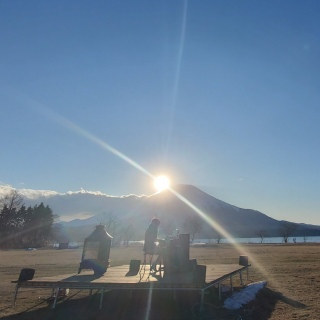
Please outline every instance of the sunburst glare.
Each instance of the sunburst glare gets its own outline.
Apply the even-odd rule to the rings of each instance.
[[[207,214],[201,210],[178,192],[174,190],[170,187],[170,181],[168,177],[164,176],[155,177],[147,170],[142,166],[124,154],[89,132],[86,131],[72,122],[55,113],[51,110],[39,104],[37,104],[38,109],[42,109],[42,112],[48,116],[52,120],[58,123],[68,129],[80,135],[96,144],[106,150],[112,153],[120,158],[129,164],[145,174],[154,180],[154,184],[158,191],[159,192],[167,189],[170,191],[178,198],[197,213],[202,219],[221,234],[236,248],[239,253],[248,255],[250,259],[259,270],[262,274],[267,275],[268,274],[263,266],[247,252],[244,247],[237,243],[232,243],[233,238],[226,230]]]
[[[164,175],[159,176],[155,177],[154,182],[154,187],[156,188],[157,192],[160,192],[169,188],[170,186],[170,181],[168,177]]]

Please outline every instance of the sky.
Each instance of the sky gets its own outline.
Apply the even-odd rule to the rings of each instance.
[[[108,1],[13,0],[0,2],[0,107],[1,113],[0,184],[21,188],[62,192],[84,189],[98,191],[111,195],[150,194],[155,193],[152,177],[161,174],[169,176],[172,184],[191,184],[219,199],[239,207],[258,210],[276,219],[320,225],[319,201],[320,151],[319,145],[320,99],[320,25],[318,0],[220,1],[216,0]]]

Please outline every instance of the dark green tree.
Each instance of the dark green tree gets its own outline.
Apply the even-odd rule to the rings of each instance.
[[[27,243],[35,247],[39,247],[44,245],[51,239],[52,235],[52,228],[55,218],[55,216],[49,206],[45,206],[42,202],[40,205],[36,205],[27,209],[26,219],[24,225],[24,230],[27,237]]]
[[[10,247],[15,237],[16,231],[18,226],[20,222],[19,213],[18,213],[22,205],[23,200],[17,191],[12,191],[0,199],[0,205],[1,209],[0,214],[0,243],[1,247]]]
[[[33,207],[29,206],[27,209],[22,203],[23,200],[17,191],[12,191],[2,198],[0,198],[0,247],[4,248],[25,247],[37,247],[45,245],[52,238],[54,221],[56,217],[49,206],[46,206],[42,203]]]

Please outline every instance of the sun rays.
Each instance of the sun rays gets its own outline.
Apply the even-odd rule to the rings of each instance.
[[[71,121],[57,114],[51,110],[45,107],[38,104],[38,109],[41,109],[42,113],[46,115],[48,118],[69,130],[79,135],[95,144],[106,151],[110,152],[130,165],[149,177],[154,181],[158,178],[146,169],[135,161],[123,153],[91,133],[85,130],[77,125]],[[161,184],[159,181],[159,189],[164,187],[175,195],[179,199],[192,209],[195,212],[208,224],[230,242],[231,245],[235,247],[239,254],[243,254],[249,256],[249,261],[253,263],[259,270],[263,274],[267,274],[263,266],[249,254],[245,248],[238,243],[232,242],[233,238],[226,230],[207,214],[201,210],[187,199],[171,187],[168,181],[162,175]]]
[[[220,225],[205,212],[201,210],[195,205],[170,186],[170,182],[168,177],[164,176],[157,177],[137,162],[122,152],[88,131],[76,124],[35,101],[28,99],[28,103],[39,111],[52,121],[91,142],[106,151],[111,153],[128,164],[141,172],[152,180],[157,191],[160,192],[164,190],[168,190],[176,196],[179,200],[183,202],[188,206],[209,225],[231,243],[240,254],[244,254],[249,256],[249,261],[254,263],[254,264],[262,273],[266,274],[265,269],[246,251],[244,247],[237,243],[232,242],[233,237]],[[168,119],[167,145],[168,145],[173,125],[174,114],[178,96],[178,92],[181,72],[181,68],[184,49],[187,24],[188,2],[189,1],[185,0],[182,10],[182,15],[180,37],[178,43],[178,49],[176,65],[174,72],[172,95]],[[151,300],[152,294],[151,292],[150,298]]]
[[[178,47],[178,51],[175,70],[174,71],[174,80],[172,93],[172,97],[170,103],[169,113],[168,120],[167,139],[166,144],[168,148],[172,130],[173,126],[174,119],[176,106],[178,96],[178,92],[181,72],[181,68],[184,49],[185,43],[185,39],[187,19],[188,6],[188,2],[189,1],[185,0],[183,5],[181,27],[179,40],[177,41],[179,45]]]

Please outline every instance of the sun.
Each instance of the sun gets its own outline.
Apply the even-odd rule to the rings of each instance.
[[[170,181],[168,177],[164,175],[162,175],[154,178],[154,187],[158,190],[156,191],[160,192],[169,188],[170,186]]]

